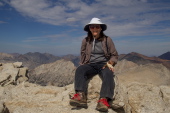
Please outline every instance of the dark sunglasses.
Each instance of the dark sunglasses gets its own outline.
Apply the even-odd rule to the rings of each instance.
[[[95,29],[93,28],[99,29],[100,27],[100,25],[89,25],[90,30],[91,29]]]

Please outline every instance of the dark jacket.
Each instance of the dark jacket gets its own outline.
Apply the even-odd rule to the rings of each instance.
[[[110,61],[114,62],[114,66],[117,62],[118,60],[118,54],[115,47],[113,42],[111,38],[109,37],[104,37],[104,39],[102,41],[102,47],[106,58],[110,59]],[[81,51],[80,64],[84,64],[89,63],[91,52],[93,44],[92,42],[87,41],[87,37],[83,39],[81,47]]]

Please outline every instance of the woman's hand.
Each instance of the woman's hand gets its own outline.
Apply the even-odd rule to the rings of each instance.
[[[110,64],[107,62],[107,64],[106,64],[109,69],[113,72],[114,72],[114,67]]]
[[[114,72],[114,68],[113,65],[112,67],[113,63],[114,62],[108,61],[104,67],[103,68],[103,69],[107,67],[113,72]]]

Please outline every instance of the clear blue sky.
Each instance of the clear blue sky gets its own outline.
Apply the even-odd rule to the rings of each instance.
[[[82,39],[86,36],[86,32],[82,30],[86,24],[90,22],[91,18],[96,17],[100,18],[103,23],[107,24],[108,28],[104,33],[109,36],[113,39],[119,54],[125,53],[136,52],[149,56],[157,56],[169,51],[170,51],[170,0],[0,0],[0,52],[11,53],[19,53],[24,54],[28,52],[33,52],[50,53],[56,55],[75,54],[79,54]]]

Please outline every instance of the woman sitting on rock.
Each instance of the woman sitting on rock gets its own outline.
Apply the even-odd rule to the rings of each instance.
[[[91,79],[94,75],[99,74],[99,75],[102,80],[102,84],[100,92],[100,96],[96,109],[99,111],[108,111],[109,105],[107,101],[112,100],[114,92],[114,85],[115,87],[114,78],[114,71],[113,67],[117,62],[118,58],[118,54],[116,50],[113,42],[111,38],[107,36],[102,32],[107,29],[107,25],[101,22],[101,20],[97,18],[92,18],[92,19],[89,24],[85,25],[84,30],[88,32],[87,37],[83,39],[81,47],[81,55],[80,64],[81,64],[77,69],[75,75],[75,90],[76,94],[71,98],[70,103],[71,106],[86,107],[87,107],[87,81]]]

